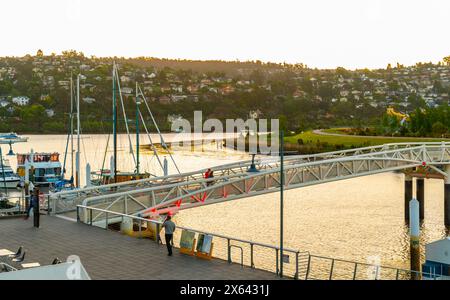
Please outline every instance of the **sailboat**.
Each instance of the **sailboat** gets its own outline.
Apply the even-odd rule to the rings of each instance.
[[[112,90],[113,94],[112,99],[113,139],[113,155],[110,161],[110,169],[105,169],[104,167],[108,145],[109,145],[109,135],[106,147],[105,156],[103,160],[103,164],[101,169],[97,171],[91,172],[92,178],[91,183],[95,185],[99,185],[129,181],[148,178],[155,175],[147,172],[141,172],[140,167],[140,155],[139,150],[140,146],[139,133],[139,116],[141,116],[139,109],[139,105],[141,104],[140,98],[137,89],[137,82],[136,85],[136,96],[135,100],[136,106],[136,154],[133,152],[132,145],[125,108],[122,97],[120,82],[120,78],[118,73],[118,69],[115,63],[113,64],[112,79],[113,85]],[[118,126],[118,106],[117,95],[118,93],[123,114],[130,148],[130,152],[132,155],[135,166],[135,171],[120,171],[117,167],[117,162],[118,154],[117,156],[118,144],[117,132]]]

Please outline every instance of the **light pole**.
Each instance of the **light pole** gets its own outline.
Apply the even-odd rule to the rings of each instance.
[[[141,102],[140,101],[138,91],[138,83],[136,82],[136,127],[136,151],[137,155],[136,160],[136,179],[139,179],[140,170],[139,169],[140,165],[139,156],[139,116],[140,115],[139,106]]]
[[[280,277],[283,277],[283,231],[284,208],[283,210],[284,204],[284,150],[284,132],[282,129],[280,132]]]

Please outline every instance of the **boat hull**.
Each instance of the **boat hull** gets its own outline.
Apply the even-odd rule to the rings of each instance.
[[[11,189],[17,188],[19,186],[20,182],[20,180],[19,179],[9,180],[7,178],[6,183],[5,185],[5,181],[2,180],[4,179],[0,179],[0,189],[3,189],[5,186],[6,184],[6,188]]]

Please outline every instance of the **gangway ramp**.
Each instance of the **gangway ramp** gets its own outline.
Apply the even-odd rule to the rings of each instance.
[[[139,211],[134,211],[128,207],[126,213],[144,216],[155,216],[169,212],[175,212],[184,209],[280,191],[280,170],[278,162],[272,164],[270,168],[260,168],[258,173],[241,172],[215,178],[213,182],[207,179],[199,179],[146,188],[132,190],[119,193],[88,198],[83,201],[85,206],[94,206],[102,203],[115,204],[121,201],[130,203],[138,200],[144,208]],[[397,171],[423,166],[435,172],[447,175],[438,166],[450,164],[450,143],[427,143],[417,145],[403,144],[386,147],[370,147],[380,151],[361,151],[357,154],[352,156],[340,155],[330,155],[330,159],[301,161],[293,159],[284,167],[285,173],[285,189],[293,189],[306,186],[386,172]],[[125,209],[126,205],[121,205],[120,209]]]

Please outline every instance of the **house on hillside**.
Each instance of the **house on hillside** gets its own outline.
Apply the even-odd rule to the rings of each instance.
[[[167,118],[167,121],[172,124],[174,122],[178,120],[181,120],[182,118],[182,116],[177,114],[169,114]]]
[[[159,98],[159,102],[162,104],[170,104],[171,100],[171,98],[165,95],[164,95],[160,97]]]
[[[258,119],[262,116],[262,112],[258,109],[257,110],[251,111],[249,113],[249,118],[252,119]]]
[[[0,101],[0,107],[4,108],[5,107],[6,107],[10,104],[7,100],[3,99],[1,100]]]
[[[191,93],[197,93],[199,89],[198,85],[189,85],[187,88],[188,92]]]
[[[235,88],[231,85],[227,84],[229,85],[226,85],[220,89],[220,93],[223,95],[227,95],[234,92],[235,90]]]
[[[176,102],[187,99],[188,96],[186,95],[172,95],[171,98],[172,101],[175,102]]]
[[[123,75],[120,77],[121,82],[126,83],[131,81],[130,77]]]
[[[47,115],[47,117],[51,118],[52,117],[56,114],[55,113],[53,109],[46,109],[45,112]]]
[[[95,98],[89,97],[85,97],[82,99],[85,103],[92,104],[96,101]]]
[[[19,97],[14,97],[11,101],[17,105],[22,106],[28,105],[30,100],[30,98],[26,96],[17,96]]]
[[[133,93],[133,89],[129,87],[122,87],[121,90],[123,94],[127,95],[131,95]]]

